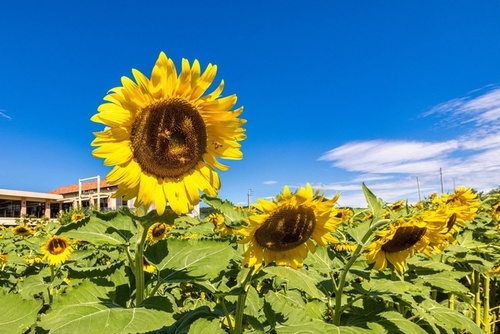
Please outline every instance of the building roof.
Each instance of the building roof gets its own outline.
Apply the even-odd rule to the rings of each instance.
[[[58,200],[62,199],[62,195],[57,193],[45,193],[26,191],[15,190],[5,189],[0,189],[0,196],[20,197],[24,197],[30,199],[49,199]]]
[[[79,184],[74,184],[72,185],[62,186],[53,190],[48,193],[53,194],[59,194],[64,195],[62,194],[78,193],[79,189]],[[97,189],[97,181],[92,181],[88,182],[82,182],[81,187],[82,185],[82,191],[94,190]],[[108,187],[113,187],[113,185],[108,183],[106,180],[100,180],[100,188],[102,189]]]

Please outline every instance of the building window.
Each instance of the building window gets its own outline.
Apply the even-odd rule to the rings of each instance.
[[[58,217],[59,209],[59,203],[51,203],[50,206],[50,218],[54,219]]]
[[[37,218],[40,218],[45,215],[45,203],[43,202],[35,202],[27,201],[26,208],[26,212],[27,216],[33,216]]]
[[[73,205],[70,201],[69,203],[63,203],[62,208],[63,211],[65,212],[69,211],[73,209]]]
[[[19,200],[12,200],[0,199],[0,217],[13,217],[18,218],[20,217],[21,207],[21,201]]]

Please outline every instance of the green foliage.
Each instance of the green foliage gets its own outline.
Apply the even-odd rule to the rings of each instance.
[[[497,217],[492,215],[492,209],[500,200],[498,192],[483,196],[476,218],[454,235],[457,241],[431,257],[417,254],[407,260],[407,270],[401,275],[390,269],[374,271],[362,255],[365,247],[373,241],[374,235],[387,222],[412,213],[413,207],[408,206],[401,211],[393,212],[363,184],[368,207],[353,210],[354,216],[339,226],[334,234],[340,241],[355,245],[350,251],[341,251],[332,246],[320,247],[309,253],[301,269],[272,265],[265,266],[257,272],[241,266],[245,246],[239,243],[240,235],[220,235],[206,218],[178,216],[168,209],[161,217],[153,211],[139,216],[125,209],[108,213],[90,212],[82,219],[71,222],[69,212],[58,222],[46,222],[27,236],[16,235],[11,229],[0,230],[0,254],[7,255],[7,262],[0,266],[0,332],[17,333],[164,333],[169,334],[192,333],[236,333],[237,319],[240,315],[243,333],[411,333],[493,333],[499,316],[500,282],[495,270],[500,264],[500,234]],[[49,266],[40,249],[52,234],[70,238],[74,250],[68,261],[59,266]],[[202,196],[211,211],[223,215],[227,225],[237,230],[245,225],[245,218],[255,213],[248,209],[236,208],[228,201]],[[153,243],[147,238],[148,230],[157,221],[168,225],[166,238]],[[150,272],[143,269],[147,263],[154,269]],[[431,207],[429,200],[422,207]]]

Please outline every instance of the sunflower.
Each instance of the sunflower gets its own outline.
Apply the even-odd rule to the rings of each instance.
[[[143,268],[144,272],[153,273],[155,272],[156,268],[146,260],[147,259],[143,257]]]
[[[389,208],[390,208],[391,211],[396,212],[406,207],[407,203],[407,201],[405,200],[399,200],[399,201],[392,203]]]
[[[67,261],[74,249],[70,245],[70,241],[66,237],[62,236],[55,235],[49,238],[49,239],[41,248],[42,253],[44,254],[43,259],[44,260],[48,259],[50,265],[58,265],[63,263]]]
[[[73,213],[71,217],[71,221],[74,222],[79,220],[85,218],[85,214],[84,213],[76,212],[78,213]]]
[[[491,214],[492,218],[496,220],[500,220],[500,202],[497,203],[491,207]]]
[[[37,256],[33,257],[25,257],[24,260],[30,265],[34,265],[43,263],[43,259]]]
[[[399,273],[403,273],[406,265],[406,260],[417,252],[430,257],[432,253],[441,251],[449,242],[450,237],[446,232],[448,222],[442,219],[440,224],[427,224],[422,216],[414,216],[412,217],[402,217],[390,223],[387,229],[375,232],[376,240],[366,247],[364,254],[367,260],[368,264],[374,263],[374,269],[384,270],[389,262]]]
[[[6,263],[7,263],[8,258],[7,255],[1,254],[0,252],[0,267],[1,267]]]
[[[341,222],[346,222],[351,221],[352,217],[353,219],[354,214],[353,210],[349,208],[341,208],[339,209],[333,209],[332,212],[332,216],[333,214],[335,218],[340,219]]]
[[[164,223],[160,223],[158,222],[151,225],[151,226],[148,230],[147,236],[147,240],[152,244],[153,244],[161,240],[163,240],[167,237],[168,231],[172,229],[173,228],[169,225]]]
[[[249,226],[236,231],[245,238],[239,243],[248,243],[248,247],[244,255],[243,265],[247,265],[258,270],[262,266],[274,262],[278,265],[285,265],[294,268],[301,267],[309,251],[315,252],[315,245],[310,238],[314,239],[320,246],[325,246],[329,243],[337,242],[336,238],[330,233],[338,227],[338,220],[330,213],[339,196],[337,195],[331,199],[326,199],[324,195],[319,195],[319,190],[313,191],[311,185],[307,183],[306,187],[299,188],[295,193],[291,193],[289,187],[285,186],[283,191],[272,202],[260,198],[254,206],[260,212],[245,219]]]
[[[222,235],[224,236],[233,234],[233,229],[225,224],[225,220],[223,215],[219,213],[213,213],[208,216],[208,221],[212,223],[214,226],[214,231],[218,232]]]
[[[23,237],[31,235],[33,232],[33,231],[30,227],[22,225],[18,225],[12,229],[12,232],[16,235],[23,236]]]
[[[355,251],[357,247],[357,245],[356,243],[348,242],[338,242],[340,243],[336,243],[332,244],[332,248],[337,252],[342,253],[351,253]]]
[[[452,211],[457,215],[456,220],[456,224],[462,227],[466,226],[465,225],[465,221],[471,221],[477,216],[477,212],[480,205],[478,197],[476,193],[474,193],[472,189],[468,189],[462,186],[455,189],[455,191],[451,194],[444,194],[440,197],[436,196],[432,198],[432,202],[439,207],[445,207]]]
[[[209,94],[203,95],[211,85],[216,75],[217,66],[210,64],[202,74],[199,63],[196,59],[191,66],[187,59],[182,59],[182,67],[179,75],[173,62],[162,51],[158,58],[149,79],[136,69],[131,70],[136,82],[126,77],[122,77],[122,86],[112,89],[104,99],[108,102],[100,105],[97,113],[90,120],[107,126],[104,131],[94,133],[95,137],[91,146],[98,146],[93,151],[93,155],[98,158],[104,158],[104,165],[114,166],[106,178],[109,183],[117,185],[118,189],[114,196],[126,199],[136,198],[136,207],[143,205],[147,207],[154,203],[157,211],[160,215],[164,212],[167,202],[176,214],[188,213],[198,203],[200,190],[211,196],[216,196],[220,186],[219,176],[214,168],[224,171],[229,167],[217,161],[217,158],[238,160],[242,158],[241,146],[238,142],[246,138],[245,130],[241,127],[246,121],[237,117],[243,112],[243,107],[232,110],[237,100],[236,94],[220,98],[224,85],[224,80]]]
[[[492,269],[488,271],[488,274],[491,276],[495,275],[499,275],[500,273],[500,265],[493,267]]]

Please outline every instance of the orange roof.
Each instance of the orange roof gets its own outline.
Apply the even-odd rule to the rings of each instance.
[[[63,186],[53,190],[48,193],[55,194],[59,194],[78,193],[79,189],[79,185],[78,184],[74,184],[74,185]],[[82,191],[97,189],[97,181],[92,181],[90,182],[82,182]],[[101,189],[107,187],[114,186],[110,184],[105,180],[100,180],[100,187]]]

